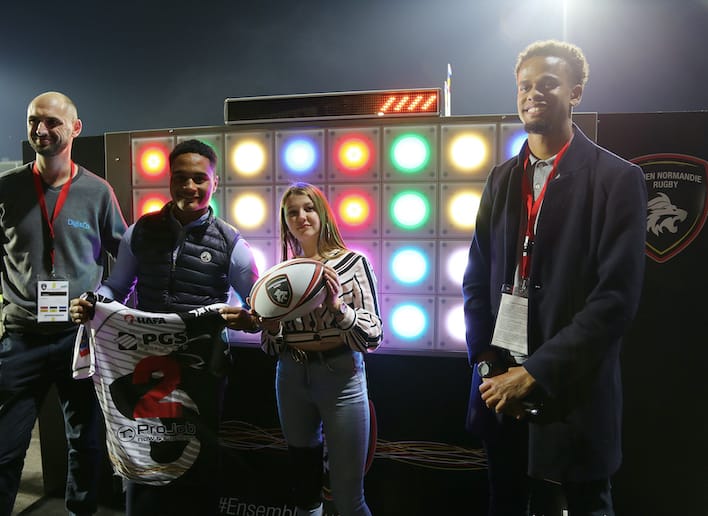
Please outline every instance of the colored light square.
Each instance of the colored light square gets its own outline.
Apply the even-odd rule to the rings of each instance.
[[[226,133],[225,140],[224,182],[228,185],[239,185],[247,183],[269,183],[273,181],[273,169],[274,165],[273,152],[273,137],[271,132],[265,131],[256,132],[245,131]]]
[[[446,125],[441,127],[441,169],[440,174],[441,180],[450,180],[483,181],[497,161],[497,124],[457,124],[455,125]]]

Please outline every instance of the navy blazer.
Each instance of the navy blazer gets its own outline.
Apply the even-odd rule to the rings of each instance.
[[[561,481],[581,481],[609,477],[621,464],[621,428],[622,394],[620,371],[620,342],[637,310],[643,280],[647,193],[641,168],[594,144],[574,125],[574,138],[558,166],[556,177],[548,184],[538,220],[529,279],[528,341],[530,355],[524,365],[557,409],[554,420],[529,424],[529,475]],[[463,285],[469,361],[473,365],[481,352],[489,350],[503,284],[513,284],[519,254],[520,224],[526,216],[520,195],[526,143],[518,156],[494,168],[488,178],[480,205]],[[494,430],[497,419],[482,401],[478,390],[480,379],[474,370],[467,424],[468,429],[483,437]]]

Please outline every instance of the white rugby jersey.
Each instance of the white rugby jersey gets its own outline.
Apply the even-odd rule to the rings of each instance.
[[[108,453],[115,472],[123,478],[154,485],[164,485],[181,476],[193,465],[200,452],[200,409],[194,399],[199,399],[200,377],[214,374],[213,367],[229,351],[218,335],[226,323],[217,310],[226,304],[215,304],[183,313],[151,313],[130,308],[115,301],[98,296],[93,317],[80,329],[75,343],[72,367],[74,379],[92,377],[105,421]]]

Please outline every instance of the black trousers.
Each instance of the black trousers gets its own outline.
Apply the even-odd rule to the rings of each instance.
[[[26,452],[30,443],[31,435],[40,407],[53,383],[56,387],[64,417],[68,451],[67,485],[65,494],[66,506],[70,514],[93,514],[97,507],[97,493],[101,452],[98,437],[102,422],[93,384],[90,379],[76,380],[72,379],[71,362],[76,330],[57,335],[45,335],[7,332],[0,340],[0,516],[10,515],[19,485]]]
[[[221,477],[221,464],[218,434],[223,398],[228,377],[215,377],[203,372],[195,373],[191,378],[188,370],[183,373],[183,381],[188,384],[187,389],[201,411],[192,422],[197,425],[201,448],[196,462],[184,475],[163,486],[148,485],[129,480],[125,480],[126,492],[126,516],[215,516],[219,514],[218,500]]]
[[[503,415],[500,420],[497,428],[484,443],[487,458],[490,495],[489,499],[488,516],[562,516],[565,509],[569,516],[614,516],[610,483],[609,479],[600,479],[584,482],[565,482],[561,483],[529,478],[527,474],[528,454],[528,424]]]

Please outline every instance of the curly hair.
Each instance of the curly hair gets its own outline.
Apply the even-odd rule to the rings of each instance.
[[[310,198],[320,219],[320,231],[318,239],[318,253],[325,258],[333,258],[340,255],[347,248],[340,233],[332,210],[323,192],[315,186],[304,182],[297,182],[290,185],[284,193],[280,205],[280,225],[281,259],[285,260],[302,255],[302,249],[300,243],[288,230],[286,216],[286,205],[289,198],[294,195],[304,195]]]
[[[178,143],[171,152],[169,156],[169,163],[171,168],[175,160],[179,155],[189,153],[198,154],[208,159],[213,169],[215,169],[217,164],[217,156],[213,148],[207,144],[197,139],[190,139]]]
[[[526,47],[518,56],[515,67],[515,76],[518,76],[519,70],[524,62],[530,58],[538,56],[547,57],[551,56],[561,58],[568,64],[574,84],[579,84],[584,87],[589,77],[589,65],[581,49],[577,46],[573,44],[561,41],[554,40],[536,41]]]

